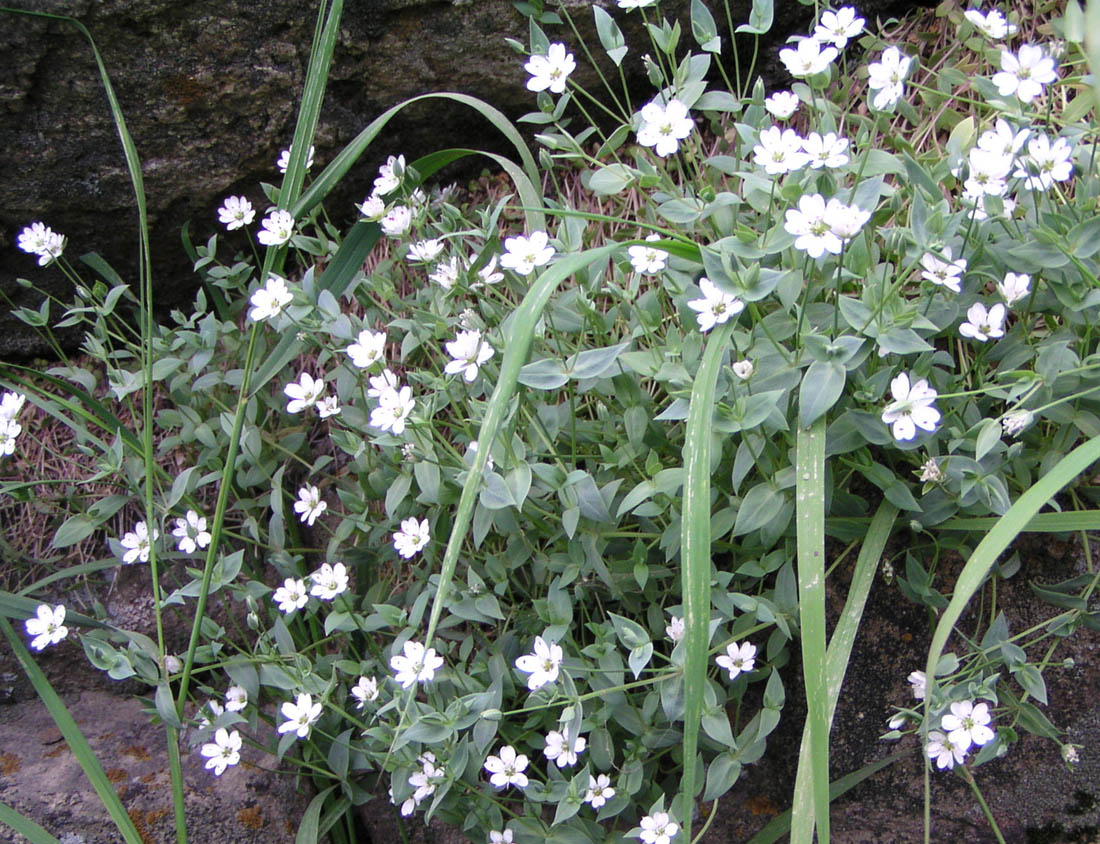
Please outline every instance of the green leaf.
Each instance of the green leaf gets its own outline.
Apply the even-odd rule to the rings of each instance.
[[[762,482],[750,489],[742,501],[738,511],[733,531],[733,536],[741,536],[759,529],[771,521],[779,510],[785,499],[784,493],[775,488],[771,482]]]
[[[753,0],[748,23],[737,27],[736,32],[761,35],[765,34],[771,29],[774,13],[773,0]]]
[[[569,377],[562,363],[555,359],[545,358],[523,366],[517,379],[519,383],[534,389],[547,390],[558,389],[569,381]]]
[[[578,380],[605,377],[615,365],[617,358],[631,345],[629,341],[611,347],[592,349],[581,352],[567,362],[566,369],[571,378]]]
[[[721,40],[714,19],[706,5],[700,0],[692,0],[691,11],[691,25],[693,35],[702,50],[707,52],[720,53],[721,49]]]
[[[705,789],[701,801],[706,802],[714,800],[723,795],[736,783],[741,771],[741,764],[733,753],[727,752],[719,755],[712,760],[708,768]]]
[[[82,513],[78,513],[68,518],[59,528],[54,535],[51,545],[56,548],[65,548],[83,541],[97,529],[98,523]]]
[[[295,844],[318,844],[320,836],[319,823],[321,812],[327,799],[337,786],[333,785],[328,787],[319,793],[312,799],[305,812],[299,821]]]
[[[808,368],[802,380],[799,396],[800,422],[801,427],[808,427],[825,414],[836,402],[842,393],[846,377],[846,371],[843,365],[833,360],[827,361],[813,361]]]
[[[40,826],[5,804],[0,802],[0,823],[7,826],[18,834],[26,838],[30,844],[60,844],[60,842]]]
[[[641,176],[640,172],[629,166],[620,162],[616,162],[605,166],[593,172],[589,180],[589,188],[599,196],[608,196],[618,194],[630,187]]]

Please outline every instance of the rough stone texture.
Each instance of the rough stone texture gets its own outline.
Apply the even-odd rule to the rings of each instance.
[[[83,21],[98,43],[144,165],[159,305],[167,307],[189,300],[194,284],[178,233],[189,220],[195,240],[204,240],[216,227],[215,209],[225,195],[242,192],[261,205],[260,181],[278,181],[273,161],[291,139],[316,16],[315,0],[21,0],[26,8],[73,15]],[[0,86],[0,254],[0,290],[24,306],[38,301],[14,282],[26,277],[69,300],[68,283],[57,269],[40,270],[33,259],[15,249],[15,236],[24,225],[39,219],[70,237],[69,258],[96,250],[130,280],[136,278],[136,211],[124,161],[88,43],[69,23],[5,15],[0,38],[7,69]],[[503,43],[506,36],[526,41],[526,20],[505,0],[347,0],[317,141],[319,168],[383,109],[414,95],[441,90],[459,91],[485,98],[514,118],[534,107],[519,57]],[[494,129],[467,109],[434,101],[396,119],[348,177],[329,208],[336,221],[369,191],[377,162],[395,151],[415,156],[452,145],[507,151]],[[778,0],[775,24],[762,53],[761,68],[774,75],[776,46],[791,32],[804,31],[812,9],[791,0]],[[40,351],[25,326],[5,314],[0,321],[0,355]],[[641,16],[613,10],[634,49],[624,65],[638,79],[644,40],[636,30]],[[860,4],[869,20],[910,9],[912,0],[868,0]],[[567,0],[584,37],[598,51],[587,0]],[[690,42],[689,0],[663,0],[662,13],[684,21],[684,43]],[[734,22],[747,19],[749,0],[732,3]],[[576,37],[564,26],[550,33],[576,47]],[[587,64],[578,50],[579,79]]]

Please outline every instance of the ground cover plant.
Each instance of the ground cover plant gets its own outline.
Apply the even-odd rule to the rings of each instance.
[[[453,93],[508,137],[516,157],[488,156],[512,181],[508,196],[468,205],[426,180],[469,150],[444,150],[413,162],[396,153],[368,180],[355,210],[321,205],[401,106],[384,113],[322,169],[311,147],[342,6],[323,3],[295,138],[276,165],[283,180],[223,202],[220,233],[190,247],[202,285],[191,312],[154,324],[148,250],[133,288],[93,254],[72,261],[63,236],[36,221],[18,239],[27,255],[70,276],[74,299],[20,312],[32,326],[82,327],[94,367],[62,362],[41,378],[5,367],[0,451],[17,452],[30,405],[71,427],[78,449],[121,490],[59,519],[54,547],[81,542],[135,503],[143,514],[108,542],[113,555],[4,594],[0,609],[22,622],[31,648],[59,647],[77,631],[88,659],[115,678],[141,677],[166,728],[176,784],[179,748],[202,755],[214,777],[240,762],[245,744],[264,749],[317,787],[298,840],[354,841],[349,812],[381,785],[407,823],[438,816],[480,842],[694,841],[783,717],[792,653],[799,653],[808,717],[789,827],[792,841],[828,840],[828,730],[867,592],[881,567],[905,598],[928,607],[934,643],[883,738],[915,734],[930,773],[962,775],[980,798],[979,769],[1029,730],[1058,743],[1068,764],[1078,752],[1046,717],[1043,675],[1060,639],[1100,621],[1089,608],[1097,571],[1040,592],[1053,607],[1047,625],[1015,632],[996,610],[996,580],[1017,573],[1000,555],[1021,530],[1088,531],[1099,523],[1088,469],[1099,456],[1096,103],[1086,61],[1086,13],[1073,2],[1041,30],[1012,10],[939,8],[948,37],[933,47],[876,31],[851,8],[815,9],[814,28],[778,53],[794,80],[789,91],[767,91],[727,32],[754,39],[770,30],[773,8],[764,0],[739,24],[724,3],[694,2],[687,22],[664,20],[658,3],[620,0],[615,8],[591,7],[600,45],[580,43],[569,9],[522,2],[530,39],[515,43],[518,82],[532,91],[538,155],[492,105]],[[157,615],[155,638],[48,599],[63,580],[114,565],[148,565]],[[842,564],[855,570],[841,622],[825,630],[825,577]],[[76,749],[82,740],[9,624],[0,624]],[[980,638],[953,626],[976,593],[993,608]],[[164,616],[195,619],[185,652],[165,652]],[[948,551],[969,560],[950,594],[935,573]],[[619,71],[641,60],[653,89],[639,100]],[[628,46],[616,20],[641,15],[650,43]],[[111,96],[141,209],[140,162]],[[56,840],[8,811],[1,818],[35,842]],[[892,532],[907,534],[906,551],[881,561]],[[26,497],[35,479],[8,478],[5,492]],[[176,786],[177,839],[187,840],[181,787]],[[124,838],[136,836],[104,778]],[[580,85],[581,64],[597,72],[602,91]],[[564,174],[580,172],[583,196],[562,188]]]

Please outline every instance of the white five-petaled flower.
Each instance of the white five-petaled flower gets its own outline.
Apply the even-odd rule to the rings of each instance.
[[[306,485],[298,490],[298,499],[294,504],[293,510],[298,514],[300,520],[311,527],[317,518],[327,509],[327,504],[322,498],[318,487],[311,485]]]
[[[523,773],[528,765],[528,758],[522,754],[517,754],[515,748],[510,745],[506,745],[500,748],[498,756],[489,755],[484,762],[484,769],[491,774],[490,783],[497,788],[504,788],[512,784],[521,789],[528,785],[528,777]]]
[[[442,240],[438,239],[426,239],[412,244],[409,246],[406,259],[411,262],[429,262],[435,259],[444,248],[444,244]]]
[[[754,669],[757,650],[756,646],[748,642],[740,644],[733,642],[726,647],[726,654],[716,657],[716,665],[727,670],[731,681],[741,674],[750,672]]]
[[[280,712],[286,720],[277,728],[280,734],[295,732],[298,738],[304,738],[308,736],[311,727],[320,717],[322,713],[322,703],[313,703],[311,695],[306,693],[299,693],[294,703],[287,701],[281,705]]]
[[[731,367],[735,375],[742,380],[748,380],[753,374],[755,370],[755,366],[751,360],[746,359],[734,362]]]
[[[1032,133],[1028,127],[1017,131],[1004,118],[998,118],[995,123],[994,128],[984,131],[978,138],[977,147],[1008,156],[1016,156]]]
[[[273,599],[283,613],[288,614],[305,606],[308,601],[306,584],[304,579],[285,578],[283,585],[275,590]]]
[[[369,377],[369,386],[367,392],[368,397],[379,399],[385,392],[399,389],[399,384],[396,375],[386,367],[380,375]]]
[[[450,258],[437,264],[433,271],[429,275],[429,280],[438,284],[445,290],[450,290],[457,282],[460,270],[459,260],[457,256],[451,256]]]
[[[964,12],[965,18],[981,33],[992,40],[999,40],[1012,35],[1017,31],[1017,25],[1008,22],[1004,15],[998,10],[994,9],[984,14],[979,9],[971,9]]]
[[[384,431],[389,431],[398,436],[404,432],[407,420],[415,406],[415,401],[412,397],[410,387],[406,385],[396,389],[390,388],[382,390],[378,396],[379,404],[371,413],[369,425]]]
[[[849,162],[847,151],[850,141],[831,132],[827,133],[823,136],[816,132],[812,132],[809,136],[802,141],[802,148],[808,160],[809,166],[814,169],[841,167]]]
[[[807,252],[812,258],[819,258],[827,252],[838,255],[842,250],[843,244],[841,239],[833,230],[833,224],[836,220],[840,208],[847,208],[836,200],[830,200],[829,206],[819,193],[800,196],[797,209],[788,209],[785,213],[784,229],[796,238],[794,245],[796,249]]]
[[[997,283],[997,290],[1005,300],[1006,305],[1010,306],[1029,295],[1031,278],[1029,275],[1008,272],[1002,282]]]
[[[772,95],[765,98],[764,104],[767,111],[774,117],[780,120],[784,120],[793,115],[800,105],[800,101],[797,95],[789,91],[779,91]]]
[[[1057,79],[1054,59],[1046,54],[1040,45],[1022,45],[1016,55],[1006,50],[1001,52],[1001,71],[993,75],[991,80],[1001,96],[1015,95],[1021,102],[1028,103],[1043,93],[1043,87]]]
[[[565,92],[566,80],[576,67],[576,63],[572,54],[567,52],[564,43],[553,43],[548,46],[547,55],[532,55],[523,68],[531,75],[526,84],[527,89],[536,92],[547,90],[559,94]]]
[[[655,100],[643,107],[640,114],[643,126],[637,131],[637,140],[639,144],[653,148],[658,156],[666,157],[675,153],[678,149],[680,141],[688,137],[695,127],[686,105],[677,99],[671,99],[665,106]]]
[[[858,16],[854,8],[846,6],[835,11],[827,10],[821,14],[820,21],[813,33],[813,38],[822,43],[831,42],[837,49],[844,49],[849,39],[856,37],[863,31],[865,20]]]
[[[477,270],[478,280],[471,283],[470,287],[472,291],[484,285],[490,285],[498,283],[504,279],[504,274],[496,270],[498,256],[494,255],[490,259],[481,269]]]
[[[188,510],[185,518],[177,518],[172,535],[178,539],[178,551],[187,554],[193,553],[198,549],[202,549],[208,546],[212,540],[212,536],[207,530],[207,521],[205,517],[201,516],[194,510]]]
[[[947,735],[939,731],[933,730],[928,733],[929,742],[926,746],[926,753],[930,759],[935,760],[938,769],[951,769],[957,764],[963,764],[966,754],[966,748],[957,746]]]
[[[39,266],[45,266],[60,257],[66,244],[66,238],[40,222],[35,222],[21,231],[17,238],[18,248],[37,257]]]
[[[445,347],[447,352],[453,359],[444,366],[444,374],[461,374],[466,382],[473,382],[477,377],[480,367],[493,357],[494,351],[491,345],[483,339],[480,331],[476,330],[458,332],[454,341],[446,342]]]
[[[687,307],[697,312],[696,319],[700,332],[706,333],[716,325],[724,323],[744,309],[744,303],[735,297],[718,289],[716,285],[705,277],[700,277],[699,282],[699,288],[704,298],[688,301]]]
[[[380,166],[377,177],[373,183],[374,193],[381,196],[391,193],[399,186],[404,173],[406,163],[404,155],[394,156],[390,155],[384,164]]]
[[[639,245],[629,246],[627,252],[634,271],[643,274],[657,274],[665,269],[669,253],[651,246]],[[661,239],[661,234],[653,233],[644,238],[648,241],[656,241]]]
[[[382,231],[389,237],[400,237],[408,231],[412,223],[412,212],[409,207],[402,205],[395,205],[381,217],[380,224]]]
[[[888,47],[883,53],[879,62],[870,64],[868,68],[869,77],[868,86],[877,92],[873,97],[871,104],[873,108],[880,111],[888,108],[904,95],[904,80],[908,73],[912,58],[903,55],[897,47]]]
[[[233,685],[227,689],[225,697],[226,702],[224,707],[226,711],[235,712],[243,711],[247,707],[248,699],[248,694],[245,688],[239,685]]]
[[[779,57],[791,75],[796,78],[808,77],[824,71],[839,54],[837,49],[832,46],[823,46],[821,42],[814,38],[801,38],[795,48],[785,48],[779,51]]]
[[[292,152],[292,147],[290,148],[281,150],[279,157],[277,160],[276,165],[280,172],[285,174],[289,165]],[[307,171],[312,167],[314,162],[315,146],[311,145],[308,152],[305,166]]]
[[[0,418],[0,456],[7,456],[13,454],[15,449],[17,439],[22,430],[21,424],[17,421],[13,419],[6,419]]]
[[[332,600],[347,590],[349,582],[349,578],[346,567],[343,563],[338,562],[334,564],[325,563],[316,571],[310,575],[311,582],[310,595],[326,601]]]
[[[320,418],[325,419],[338,414],[341,412],[338,396],[330,395],[322,398],[316,403],[315,408]]]
[[[430,540],[430,527],[427,519],[418,520],[414,517],[403,519],[399,531],[394,533],[392,537],[394,548],[403,558],[410,558],[423,549]]]
[[[268,319],[278,315],[286,305],[290,304],[294,297],[289,291],[286,280],[275,274],[270,274],[264,286],[256,290],[250,298],[251,309],[249,313],[249,318],[254,321],[258,321]]]
[[[763,167],[768,175],[777,175],[798,170],[810,162],[811,158],[803,149],[803,139],[792,129],[783,130],[774,126],[760,132],[758,136],[759,143],[753,149],[755,163]]]
[[[363,217],[370,221],[377,221],[384,215],[386,210],[385,201],[379,193],[376,192],[371,194],[361,203],[355,207]]]
[[[49,645],[58,643],[68,636],[68,629],[64,624],[66,613],[66,608],[59,604],[53,607],[41,603],[36,609],[36,615],[25,620],[25,628],[28,635],[32,636],[31,647],[40,651]]]
[[[969,700],[951,702],[950,713],[944,715],[941,720],[941,728],[947,733],[948,741],[965,752],[971,745],[980,746],[985,745],[996,736],[988,725],[991,721],[988,705],[983,702],[977,704]]]
[[[351,694],[357,701],[356,708],[362,710],[367,702],[377,700],[379,693],[378,683],[375,677],[360,676],[356,685],[351,688]]]
[[[1019,165],[1012,176],[1024,179],[1024,186],[1030,190],[1047,190],[1056,182],[1066,181],[1072,177],[1072,148],[1065,138],[1056,138],[1053,143],[1045,134],[1040,133],[1028,141],[1027,154],[1019,159]]]
[[[915,670],[908,675],[907,680],[910,684],[912,693],[915,699],[922,700],[926,697],[926,676],[923,671]]]
[[[881,418],[884,423],[891,426],[894,438],[899,441],[912,440],[916,435],[916,427],[929,432],[934,430],[940,421],[941,414],[933,405],[938,395],[925,378],[911,384],[910,376],[903,372],[896,376],[891,382],[891,393],[894,400],[885,407]]]
[[[532,653],[524,655],[516,659],[515,665],[521,671],[530,675],[527,680],[528,689],[533,691],[557,680],[563,657],[563,650],[558,644],[544,640],[541,636],[536,636]]]
[[[946,287],[957,294],[961,292],[961,274],[967,269],[967,261],[963,259],[952,260],[952,249],[948,245],[941,249],[944,260],[931,253],[926,253],[921,260],[921,264],[924,269],[922,273],[922,278],[937,285]]]
[[[966,195],[974,200],[983,195],[1003,195],[1007,188],[1007,177],[1012,168],[1013,157],[998,151],[974,147],[969,151],[967,159],[968,169],[968,177],[964,183]]]
[[[589,775],[589,785],[584,797],[584,801],[588,803],[594,809],[599,809],[609,800],[614,797],[616,791],[611,785],[610,777],[604,773],[597,776]]]
[[[287,405],[287,413],[296,413],[314,406],[321,397],[326,386],[323,378],[314,379],[309,373],[303,371],[298,382],[289,384],[284,389],[284,393],[290,400]]]
[[[667,638],[674,643],[678,643],[684,638],[685,632],[685,623],[683,618],[678,616],[672,616],[670,623],[666,626],[665,630]]]
[[[679,826],[671,820],[667,812],[655,812],[654,814],[643,817],[640,822],[641,830],[639,834],[641,841],[645,844],[670,844],[672,838],[678,834]]]
[[[962,336],[985,342],[990,339],[1000,338],[1004,336],[1003,324],[1007,314],[1005,306],[999,302],[988,309],[981,303],[975,303],[967,310],[967,321],[960,324],[959,331]]]
[[[26,395],[10,391],[5,391],[0,399],[0,420],[14,420],[22,409],[26,401]]]
[[[520,275],[528,276],[536,267],[545,265],[553,258],[555,251],[553,247],[549,245],[549,237],[545,231],[533,231],[529,237],[520,236],[510,237],[505,240],[505,253],[501,256],[500,265],[505,268],[511,269]]]
[[[132,564],[136,562],[148,562],[152,542],[159,538],[159,531],[154,528],[151,538],[145,521],[138,521],[132,531],[128,532],[121,538],[120,543],[126,550],[122,557],[122,563],[127,564]]]
[[[213,770],[214,776],[220,776],[227,767],[237,765],[240,760],[240,751],[242,744],[241,736],[237,730],[230,732],[223,728],[218,728],[215,733],[213,742],[204,744],[201,748],[201,755],[207,758],[204,768]]]
[[[255,215],[255,211],[249,200],[243,196],[229,196],[224,201],[223,205],[218,209],[219,221],[226,226],[228,231],[233,231],[253,222]]]
[[[409,640],[404,643],[403,650],[403,655],[392,655],[390,661],[390,665],[395,674],[395,680],[405,689],[410,688],[417,683],[426,683],[433,680],[436,670],[442,666],[444,661],[442,657],[437,655],[434,648],[425,649],[424,645],[415,641]]]
[[[550,760],[555,761],[556,765],[560,768],[576,765],[578,761],[578,755],[585,750],[587,744],[585,736],[577,736],[575,740],[571,740],[569,726],[564,726],[561,731],[549,731],[545,738],[544,755]]]
[[[277,246],[287,243],[293,234],[295,222],[290,212],[282,209],[278,209],[271,212],[261,223],[262,229],[256,236],[260,243],[266,246]]]

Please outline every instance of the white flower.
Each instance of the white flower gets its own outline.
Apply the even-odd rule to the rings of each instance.
[[[369,330],[361,330],[358,335],[356,342],[349,346],[345,351],[354,366],[363,369],[370,367],[374,363],[384,361],[384,354],[387,341],[387,336],[385,332],[373,332]]]
[[[877,110],[886,110],[904,95],[904,81],[912,61],[895,47],[889,47],[883,52],[880,62],[870,64],[868,68],[869,77],[868,86],[877,92],[872,99],[872,107]]]
[[[961,292],[961,274],[967,269],[967,263],[965,259],[952,260],[952,248],[946,245],[941,251],[946,260],[942,260],[935,255],[927,253],[921,258],[921,264],[924,268],[922,278],[937,285],[946,287],[957,294]]]
[[[666,157],[675,153],[678,149],[680,140],[686,139],[694,128],[694,123],[685,104],[676,99],[672,99],[665,105],[661,105],[656,99],[642,108],[641,112],[642,126],[637,132],[637,142],[644,146],[653,147],[658,156]]]
[[[1011,155],[1006,155],[1001,152],[988,150],[976,147],[971,149],[968,155],[968,167],[969,175],[964,185],[968,196],[975,199],[982,195],[1003,195],[1007,188],[1006,179],[1012,167],[1013,159]]]
[[[45,266],[60,257],[66,244],[66,238],[40,222],[35,222],[30,226],[23,229],[17,238],[17,246],[23,251],[37,256],[39,266]]]
[[[39,604],[36,609],[36,613],[34,617],[26,619],[25,628],[28,635],[32,636],[31,647],[40,651],[49,645],[58,643],[68,636],[68,629],[64,624],[67,609],[62,605],[58,604],[52,608],[45,604]]]
[[[458,256],[452,256],[446,261],[440,262],[429,276],[429,280],[438,284],[445,290],[450,290],[457,282],[460,269]]]
[[[379,694],[379,690],[377,680],[373,677],[361,676],[355,686],[351,688],[351,694],[358,702],[356,708],[362,710],[367,702],[377,700]]]
[[[672,838],[676,836],[679,830],[679,825],[672,821],[666,812],[656,812],[652,815],[643,817],[640,823],[641,830],[640,839],[646,844],[670,844]]]
[[[931,457],[922,464],[920,474],[918,479],[922,482],[938,482],[942,480],[943,476],[938,463],[935,459]],[[924,685],[925,681],[923,672],[915,672],[910,673],[909,682],[914,683],[914,677],[919,674],[920,693],[918,697],[923,699],[924,693]],[[914,684],[914,695],[917,695],[917,688]]]
[[[411,395],[411,388],[403,385],[399,390],[391,389],[381,392],[378,398],[380,403],[371,413],[369,425],[384,431],[390,431],[395,435],[399,435],[404,432],[407,420],[415,406],[415,401]]]
[[[506,829],[502,831],[490,831],[489,836],[489,844],[513,844],[513,833],[511,829]],[[620,5],[624,2],[629,2],[632,0],[620,0]],[[649,0],[644,1],[649,3]]]
[[[813,38],[822,43],[831,42],[837,49],[844,49],[849,39],[853,38],[863,31],[865,20],[857,16],[854,8],[845,6],[836,11],[826,10],[821,14],[820,21],[813,33]]]
[[[929,739],[926,749],[928,757],[935,760],[939,769],[952,769],[955,765],[964,763],[967,748],[957,746],[942,732],[933,730],[928,733]]]
[[[991,721],[988,705],[983,702],[975,704],[972,700],[951,702],[950,713],[943,716],[941,720],[941,728],[947,732],[948,741],[965,752],[971,745],[980,746],[984,745],[996,737],[993,731],[988,725]]]
[[[277,246],[286,243],[293,234],[295,220],[288,210],[277,209],[269,214],[261,223],[263,230],[258,233],[257,237],[260,243],[266,246]]]
[[[476,289],[483,285],[490,285],[498,283],[504,279],[504,274],[496,270],[498,260],[498,256],[494,255],[487,264],[477,271],[478,281],[471,284],[471,289]]]
[[[1043,93],[1043,86],[1053,82],[1057,79],[1054,59],[1046,55],[1042,47],[1037,45],[1022,45],[1017,55],[1007,51],[1001,51],[1001,71],[992,76],[992,81],[1001,96],[1010,96],[1014,94],[1021,102],[1028,103]]]
[[[753,374],[755,370],[754,363],[750,360],[747,359],[734,362],[731,367],[735,375],[742,380],[748,380]]]
[[[704,298],[688,301],[687,306],[697,312],[697,320],[699,331],[705,333],[716,325],[727,322],[731,316],[735,316],[745,308],[744,303],[735,297],[720,290],[707,277],[700,277],[699,282],[699,288]]]
[[[410,558],[423,549],[430,540],[430,529],[428,520],[424,519],[419,521],[413,516],[402,521],[398,532],[394,533],[392,537],[395,550],[404,558]]]
[[[960,324],[959,331],[962,336],[984,342],[990,339],[1004,337],[1003,324],[1007,313],[1004,304],[998,303],[987,310],[985,306],[980,303],[975,303],[967,310],[967,321]]]
[[[226,226],[228,231],[233,231],[253,222],[255,215],[254,207],[245,196],[229,196],[224,201],[223,205],[218,209],[219,221]]]
[[[441,239],[426,239],[428,240],[419,241],[409,246],[406,259],[411,262],[429,262],[439,255],[445,245]]]
[[[325,419],[335,415],[339,415],[341,411],[338,396],[332,395],[321,398],[315,406],[318,415],[321,419]]]
[[[551,43],[548,48],[546,56],[533,54],[523,68],[532,76],[525,85],[530,90],[536,92],[547,90],[559,94],[565,92],[566,80],[576,67],[573,55],[567,52],[564,43]]]
[[[282,150],[277,160],[276,165],[280,172],[285,174],[289,166],[290,158],[292,151],[292,147],[287,149]],[[314,161],[315,147],[311,145],[308,152],[305,166],[308,171],[313,165]]]
[[[395,680],[405,689],[410,688],[418,682],[425,683],[433,680],[436,670],[442,666],[444,661],[442,657],[436,655],[434,648],[425,649],[423,644],[411,640],[404,642],[403,655],[391,656],[390,665],[395,673]]]
[[[9,391],[5,391],[0,399],[0,420],[14,420],[18,415],[22,409],[26,401],[26,395]]]
[[[316,571],[309,576],[312,582],[309,594],[322,600],[332,600],[347,590],[349,579],[346,568],[343,563],[338,562],[333,565],[325,563]]]
[[[855,205],[847,205],[834,198],[828,201],[826,208],[826,219],[829,223],[831,233],[844,242],[848,241],[859,233],[870,218],[871,214]]]
[[[559,768],[576,765],[578,761],[578,755],[586,749],[586,738],[579,735],[574,741],[570,741],[571,737],[568,726],[559,731],[550,731],[545,738],[544,755],[550,760],[555,761]]]
[[[673,616],[665,629],[667,638],[675,644],[683,640],[685,633],[685,623],[683,617]]]
[[[1016,302],[1024,298],[1029,294],[1031,278],[1026,274],[1010,273],[1006,273],[1005,279],[997,284],[997,289],[1005,300],[1006,305],[1010,306]]]
[[[533,691],[557,680],[563,657],[562,647],[555,643],[545,641],[541,636],[537,636],[534,641],[533,652],[522,656],[516,659],[515,664],[519,670],[530,675],[527,680],[528,689]]]
[[[251,295],[250,302],[252,308],[249,313],[249,318],[255,321],[267,319],[278,315],[286,305],[290,304],[293,298],[284,279],[277,275],[270,273],[264,286],[258,289]]]
[[[233,685],[228,688],[225,697],[226,701],[225,706],[225,710],[232,712],[237,712],[242,711],[247,707],[248,699],[248,694],[244,687],[237,685]]]
[[[457,332],[455,340],[445,344],[446,351],[453,358],[444,367],[444,374],[462,374],[467,383],[475,380],[479,372],[479,368],[494,356],[494,351],[487,341],[482,340],[481,331],[475,330]]]
[[[965,17],[980,33],[993,40],[999,40],[1015,34],[1018,28],[1016,24],[1009,23],[1001,12],[995,9],[984,14],[975,8],[964,12]]]
[[[620,9],[630,10],[638,8],[642,8],[653,4],[657,0],[617,0],[617,4]]]
[[[224,712],[224,707],[217,701],[212,699],[207,701],[205,711],[200,711],[199,716],[199,725],[201,729],[208,729],[213,725],[212,722],[214,720]],[[209,715],[205,714],[208,710]]]
[[[1058,138],[1052,143],[1046,135],[1040,134],[1028,141],[1027,154],[1020,160],[1020,165],[1013,174],[1015,178],[1024,178],[1025,187],[1031,190],[1047,190],[1056,182],[1066,181],[1071,178],[1073,168],[1071,160],[1073,150],[1065,138]]]
[[[295,703],[285,702],[281,705],[280,712],[287,720],[278,727],[278,733],[282,734],[293,732],[300,738],[304,738],[308,736],[311,727],[320,717],[322,713],[322,703],[313,703],[311,695],[304,693],[299,693]]]
[[[848,163],[849,159],[847,152],[849,141],[831,132],[823,136],[816,132],[812,132],[802,143],[802,148],[809,160],[810,167],[815,169],[840,167]]]
[[[1001,426],[1005,434],[1012,436],[1016,436],[1033,421],[1034,416],[1031,411],[1020,409],[1007,412],[1001,419]]]
[[[839,54],[837,49],[832,46],[822,47],[822,43],[814,38],[801,38],[795,48],[785,48],[779,51],[779,57],[792,77],[799,78],[807,77],[824,71]]]
[[[609,800],[614,797],[616,791],[611,785],[610,778],[605,774],[601,774],[597,776],[589,775],[589,785],[584,797],[584,801],[590,804],[593,809],[599,809]]]
[[[412,212],[408,207],[401,205],[395,205],[381,218],[380,223],[383,232],[389,237],[400,237],[408,231],[412,222]]]
[[[382,217],[385,213],[385,202],[381,195],[377,193],[372,193],[360,204],[355,207],[366,220],[376,221]]]
[[[398,389],[398,381],[396,375],[386,367],[380,375],[369,377],[369,383],[370,385],[367,391],[367,395],[373,398],[380,399],[383,393]]]
[[[892,716],[888,721],[888,728],[891,730],[899,730],[907,725],[908,719],[906,715],[902,713]]]
[[[1069,765],[1079,764],[1080,758],[1078,751],[1078,746],[1067,744],[1062,746],[1061,751],[1061,755],[1064,761]]]
[[[308,601],[305,579],[286,578],[283,585],[274,591],[273,598],[282,612],[288,614],[305,606]]]
[[[830,212],[836,209],[829,209],[823,196],[816,194],[800,196],[797,209],[788,209],[785,213],[784,229],[795,237],[794,248],[806,252],[813,258],[819,258],[826,252],[839,255],[844,245],[841,240],[833,231],[832,223],[836,215]]]
[[[998,118],[993,129],[986,130],[979,137],[977,147],[1007,156],[1016,156],[1032,132],[1029,128],[1025,128],[1017,132],[1004,118]]]
[[[528,785],[528,777],[523,773],[528,765],[528,760],[525,755],[517,753],[513,746],[505,745],[499,750],[499,756],[488,756],[484,763],[484,769],[491,774],[490,783],[497,788],[504,788],[512,784],[521,789]]]
[[[17,439],[22,430],[22,426],[15,420],[11,419],[0,419],[0,456],[7,456],[13,454]]]
[[[748,642],[739,645],[735,641],[726,646],[726,654],[716,657],[716,662],[719,667],[727,670],[729,674],[729,680],[734,680],[739,674],[751,672],[754,668],[757,650],[756,646]]]
[[[207,530],[207,521],[194,510],[188,510],[185,518],[177,518],[175,522],[176,526],[171,534],[178,539],[178,550],[183,553],[190,554],[209,545],[212,539],[211,535]]]
[[[789,91],[780,91],[766,98],[764,102],[765,108],[770,114],[777,119],[783,120],[789,118],[798,108],[800,104],[799,98],[793,93]]]
[[[300,521],[312,526],[317,518],[327,509],[327,503],[322,500],[318,486],[307,485],[298,490],[298,500],[294,504],[294,510],[299,516]]]
[[[122,557],[122,563],[127,564],[132,564],[136,562],[148,562],[152,542],[159,538],[159,532],[154,528],[151,539],[145,521],[138,521],[132,531],[128,532],[121,538],[120,543],[126,550]]]
[[[514,270],[518,274],[526,276],[532,272],[535,267],[542,266],[549,262],[555,254],[554,248],[548,244],[549,239],[546,231],[533,231],[529,237],[517,236],[505,239],[505,252],[500,261],[502,267]]]
[[[887,405],[881,417],[884,424],[891,425],[894,439],[907,442],[915,437],[917,426],[926,431],[933,431],[941,419],[940,413],[933,405],[938,393],[929,386],[927,380],[922,379],[911,385],[909,374],[901,373],[891,381],[891,391],[894,401]]]
[[[633,245],[627,250],[630,261],[635,272],[643,274],[657,274],[665,269],[669,253],[651,246]],[[660,240],[661,236],[654,232],[646,237],[647,242]]]
[[[287,413],[296,413],[314,406],[324,392],[325,384],[323,379],[314,379],[308,372],[302,372],[298,382],[289,384],[284,389],[284,393],[290,400],[287,405]]]
[[[383,196],[392,192],[399,186],[405,170],[405,159],[403,155],[389,156],[385,164],[380,166],[378,175],[373,184],[375,194]]]
[[[915,699],[920,700],[924,700],[926,693],[926,674],[922,671],[913,671],[908,675],[907,680],[910,684],[912,688],[912,693]]]
[[[810,156],[803,152],[803,139],[792,129],[781,130],[774,126],[760,132],[758,136],[759,144],[754,146],[754,162],[764,168],[766,173],[773,175],[782,174],[800,169],[810,162]]]
[[[240,751],[242,744],[241,736],[237,730],[229,732],[224,728],[219,728],[215,733],[214,742],[205,744],[200,748],[201,755],[207,758],[206,769],[212,769],[215,776],[220,776],[227,767],[237,765],[240,760]]]

